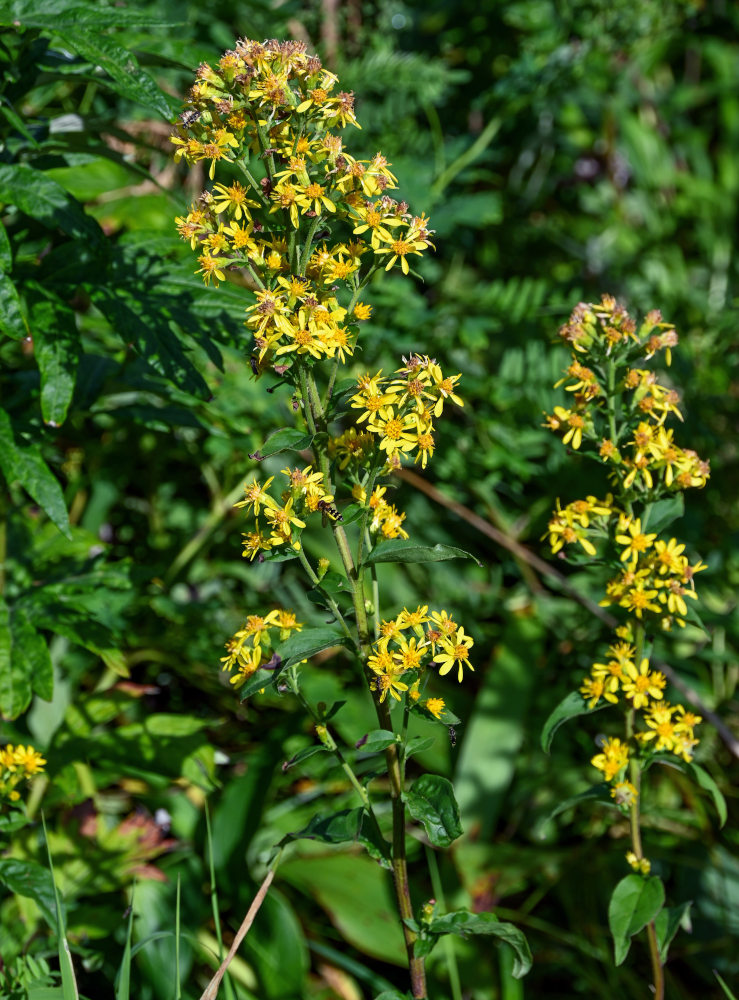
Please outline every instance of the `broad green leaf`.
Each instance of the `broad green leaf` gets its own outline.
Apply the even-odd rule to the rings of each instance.
[[[261,448],[250,457],[259,461],[287,450],[294,451],[300,451],[310,448],[313,439],[312,435],[308,434],[296,428],[284,428],[274,432],[268,436]]]
[[[546,816],[545,822],[553,819],[568,809],[587,801],[597,801],[617,809],[617,807],[610,793],[610,786],[605,782],[593,786],[580,793],[561,802]]]
[[[579,692],[571,692],[556,706],[547,719],[542,729],[541,736],[541,745],[544,752],[549,753],[554,734],[563,723],[579,716],[592,714],[606,707],[608,703],[604,702],[590,709],[582,696]]]
[[[527,974],[532,964],[532,958],[528,943],[523,933],[512,924],[502,922],[492,913],[472,913],[464,910],[460,910],[434,919],[427,929],[431,935],[438,936],[450,933],[463,937],[474,935],[491,935],[511,946],[514,953],[513,976],[518,979]]]
[[[31,309],[31,319],[34,341],[35,355],[41,375],[41,408],[44,421],[54,426],[60,426],[64,421],[73,395],[80,354],[78,335],[74,312],[59,301],[48,299],[34,303]]]
[[[48,869],[34,862],[18,860],[14,858],[0,859],[0,882],[7,887],[10,891],[22,896],[33,899],[38,906],[50,927],[55,928],[56,924],[55,896],[52,878]]]
[[[28,676],[32,691],[48,702],[53,698],[53,668],[45,638],[34,628],[26,612],[21,608],[14,608],[12,615],[12,639],[13,645],[12,656],[18,673],[24,671]]]
[[[12,251],[8,235],[4,225],[0,221],[0,270],[6,273],[10,272],[12,268]]]
[[[447,847],[463,833],[460,820],[459,810],[454,794],[453,786],[449,780],[439,775],[425,774],[417,778],[404,797],[409,813],[413,818],[422,823],[431,844],[437,847]]]
[[[388,847],[378,830],[374,821],[363,807],[343,810],[325,816],[319,815],[313,817],[305,828],[297,832],[286,835],[280,842],[280,847],[295,840],[308,839],[330,844],[361,843],[372,857],[386,867],[390,867]]]
[[[48,227],[58,227],[68,234],[99,246],[103,240],[102,231],[96,221],[85,213],[82,205],[58,184],[45,176],[42,172],[26,164],[0,164],[0,202],[14,205],[31,218]]]
[[[397,539],[387,539],[378,543],[364,561],[364,565],[370,565],[387,562],[398,563],[418,563],[444,561],[456,558],[462,558],[473,559],[479,566],[483,565],[474,555],[460,548],[439,544],[431,547],[419,545],[411,540]]]
[[[318,626],[304,629],[299,632],[294,632],[285,642],[278,645],[275,650],[275,655],[281,657],[283,668],[299,662],[327,649],[347,645],[351,641],[343,631],[332,626]]]
[[[670,497],[645,506],[641,520],[643,530],[658,534],[676,520],[684,515],[684,494],[680,492]]]
[[[388,730],[379,729],[370,732],[357,743],[357,750],[363,753],[377,753],[383,751],[388,747],[397,742],[397,738],[396,734]]]
[[[608,915],[609,926],[614,940],[615,964],[620,966],[628,954],[631,938],[657,917],[663,906],[665,896],[663,882],[656,876],[646,877],[633,873],[624,877],[616,886],[609,902]]]
[[[68,47],[77,52],[95,68],[99,67],[105,70],[111,81],[100,76],[100,83],[109,86],[123,97],[154,110],[164,118],[169,119],[180,110],[181,102],[164,93],[155,82],[139,65],[134,55],[128,50],[122,47],[109,36],[90,32],[76,25],[73,30],[66,30],[55,24],[51,24],[52,29]]]
[[[23,340],[29,333],[28,326],[24,317],[21,302],[15,286],[10,276],[5,271],[0,271],[0,331],[12,340]]]
[[[182,20],[174,20],[133,7],[87,7],[69,0],[11,0],[0,5],[0,25],[14,25],[18,22],[27,27],[49,28],[53,21],[53,26],[75,28],[85,25],[109,28],[114,26],[157,27],[166,27],[181,24]]]
[[[0,410],[0,468],[8,484],[17,481],[45,512],[61,532],[69,538],[71,537],[67,512],[61,487],[42,458],[39,447],[30,445],[20,446],[16,443],[9,417],[5,412]]]
[[[655,928],[661,962],[666,963],[669,947],[679,928],[685,921],[693,902],[691,900],[674,907],[665,907],[660,911],[655,920]]]

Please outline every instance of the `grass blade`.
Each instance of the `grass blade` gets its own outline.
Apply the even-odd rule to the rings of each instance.
[[[130,1000],[130,977],[132,957],[132,950],[131,945],[132,939],[133,919],[134,913],[133,909],[134,905],[135,883],[132,889],[129,911],[129,916],[126,941],[120,968],[118,974],[115,995],[115,1000]]]
[[[58,946],[58,955],[61,977],[63,1000],[79,1000],[79,997],[71,954],[65,932],[65,922],[60,897],[56,883],[51,852],[49,847],[48,838],[44,816],[42,812],[42,823],[49,866],[51,872],[55,903]]]

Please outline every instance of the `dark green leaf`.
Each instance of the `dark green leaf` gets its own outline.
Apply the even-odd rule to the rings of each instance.
[[[532,956],[526,939],[522,932],[512,924],[502,922],[492,913],[473,913],[461,910],[434,919],[428,927],[428,932],[435,936],[451,933],[464,937],[472,935],[491,935],[511,946],[514,952],[514,961],[512,973],[515,978],[521,978],[531,969]]]
[[[373,820],[362,807],[352,809],[342,810],[327,816],[315,815],[303,830],[289,834],[280,841],[280,846],[299,839],[310,839],[330,844],[361,843],[372,857],[382,863],[385,868],[390,866],[386,843],[382,839]]]
[[[709,793],[714,803],[720,822],[722,828],[727,821],[727,805],[724,795],[710,774],[701,766],[692,761],[687,762],[673,754],[655,754],[649,761],[647,766],[656,763],[678,770],[694,779],[700,788]]]
[[[606,707],[608,703],[604,702],[589,710],[586,702],[578,692],[571,692],[554,709],[547,719],[542,729],[541,738],[541,744],[544,751],[549,753],[553,737],[556,731],[564,722],[579,716],[592,714]]]
[[[133,54],[119,45],[109,36],[93,33],[77,26],[68,31],[53,24],[54,31],[68,47],[77,52],[94,66],[104,69],[110,78],[110,82],[101,77],[100,82],[108,85],[123,97],[153,110],[166,119],[172,118],[181,107],[181,103],[163,92],[152,78],[142,70]]]
[[[12,279],[4,271],[0,271],[0,331],[10,338],[16,340],[23,340],[29,332],[24,316],[20,299]]]
[[[631,938],[655,918],[664,905],[664,885],[657,876],[646,877],[633,873],[624,877],[616,886],[609,902],[608,915],[609,926],[614,940],[615,964],[620,966],[628,954]]]
[[[661,962],[666,963],[669,947],[679,928],[684,922],[689,912],[692,902],[688,901],[674,907],[665,907],[660,911],[655,920],[655,928]]]
[[[363,753],[377,753],[383,751],[388,747],[397,742],[396,734],[388,730],[379,729],[370,732],[364,739],[359,741],[356,748]]]
[[[44,421],[58,427],[64,422],[74,390],[79,357],[78,334],[73,311],[57,300],[46,300],[35,303],[31,309],[31,315],[36,359],[41,373],[41,407]]]
[[[473,559],[478,565],[482,566],[481,562],[472,554],[456,547],[439,544],[432,547],[419,545],[409,540],[399,539],[388,539],[380,542],[364,560],[365,565],[389,562],[396,563],[418,563],[443,561],[455,558],[466,558]]]
[[[14,204],[27,215],[48,227],[58,227],[70,235],[100,245],[104,236],[97,222],[85,213],[82,205],[54,181],[48,178],[41,172],[26,164],[0,165],[0,202]]]
[[[115,26],[164,27],[182,24],[181,20],[166,19],[154,13],[149,13],[135,7],[106,6],[101,8],[87,7],[69,0],[11,0],[0,5],[0,25],[15,25],[18,21],[22,26],[43,28],[47,29],[51,26],[76,28],[85,25],[109,28]]]
[[[0,222],[0,270],[6,273],[10,272],[12,268],[12,252],[10,242],[4,225]]]
[[[642,530],[658,534],[676,520],[684,515],[684,497],[682,491],[670,497],[645,506],[642,516]]]
[[[283,773],[292,767],[308,759],[317,754],[329,752],[327,748],[320,744],[316,744],[305,748],[283,763],[282,767]]]
[[[546,817],[545,821],[551,820],[565,811],[570,808],[578,805],[583,802],[593,800],[617,808],[616,804],[610,794],[610,786],[606,783],[601,783],[586,789],[586,790],[559,803]]]
[[[439,775],[428,774],[419,776],[405,795],[405,801],[409,812],[412,817],[423,824],[430,843],[437,847],[447,847],[463,833],[460,820],[459,809],[455,798],[452,783],[447,779]]]
[[[47,868],[32,862],[10,858],[0,860],[0,882],[13,892],[17,894],[34,900],[38,906],[46,920],[52,928],[56,928],[56,917],[54,888],[51,874]]]
[[[285,642],[278,645],[275,650],[275,654],[281,658],[283,668],[292,664],[300,662],[324,650],[340,646],[346,646],[351,641],[343,631],[332,626],[319,626],[305,629],[299,632],[294,632]]]
[[[24,671],[28,675],[33,692],[49,702],[53,696],[53,669],[46,641],[42,635],[34,628],[26,613],[19,607],[12,613],[12,632],[14,668],[19,674]]]
[[[252,457],[259,461],[287,450],[296,451],[304,450],[310,447],[313,439],[312,435],[308,434],[296,428],[285,428],[276,431],[269,435],[262,446]]]

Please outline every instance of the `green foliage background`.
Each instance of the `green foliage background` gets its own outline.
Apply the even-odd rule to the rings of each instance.
[[[682,334],[671,372],[688,417],[677,436],[713,463],[709,487],[689,496],[681,536],[709,564],[700,586],[707,634],[691,628],[658,650],[735,732],[737,724],[737,335],[737,201],[739,194],[739,15],[731,3],[651,0],[480,0],[209,4],[18,0],[0,3],[0,467],[8,487],[1,496],[0,709],[3,741],[35,743],[50,762],[28,805],[35,819],[43,807],[83,996],[109,996],[126,940],[125,910],[135,878],[133,996],[153,1000],[174,996],[175,890],[181,884],[183,997],[199,997],[216,947],[206,849],[205,801],[212,815],[214,869],[226,929],[239,926],[272,843],[307,823],[322,792],[352,798],[322,754],[285,773],[280,765],[313,740],[298,706],[266,695],[248,708],[238,704],[217,670],[221,646],[246,615],[279,602],[320,623],[290,567],[247,565],[240,557],[241,520],[231,508],[268,432],[292,423],[289,399],[251,380],[242,289],[204,289],[172,224],[206,180],[172,163],[168,136],[197,63],[215,59],[239,37],[304,37],[355,94],[363,131],[351,137],[356,156],[385,152],[413,209],[431,213],[438,252],[422,264],[423,285],[388,277],[369,289],[374,311],[355,370],[393,370],[399,354],[420,350],[461,374],[465,408],[444,434],[426,477],[439,491],[537,552],[553,501],[603,490],[596,471],[580,466],[540,425],[566,357],[552,338],[575,302],[611,291],[638,314],[658,306]],[[481,999],[646,996],[647,956],[638,943],[626,964],[614,969],[605,913],[610,890],[626,871],[627,829],[602,805],[557,806],[587,788],[599,716],[560,730],[548,757],[538,743],[542,722],[597,654],[602,627],[551,582],[406,481],[396,495],[418,542],[459,544],[485,561],[381,568],[386,615],[418,601],[450,609],[476,638],[477,673],[460,688],[438,687],[462,721],[454,747],[438,739],[413,765],[454,778],[466,833],[441,864],[445,902],[510,918],[528,934],[536,964],[525,981],[510,978],[511,957],[473,941],[454,941],[467,997]],[[403,981],[401,936],[389,920],[390,886],[371,860],[309,843],[284,863],[232,976],[233,997],[281,1000],[371,997]],[[727,795],[731,819],[720,831],[713,806],[677,772],[664,771],[645,816],[646,847],[674,905],[692,899],[691,934],[678,933],[667,968],[667,994],[677,1000],[721,996],[713,968],[729,983],[739,970],[732,938],[739,928],[736,759],[708,725],[697,757]],[[18,886],[46,863],[37,822],[16,831],[0,865],[0,990],[21,998],[55,953],[34,894]],[[312,666],[305,683],[315,701],[347,700],[335,728],[350,741],[373,726],[371,707],[342,659]],[[445,951],[429,957],[434,997],[448,993]],[[588,597],[601,596],[580,568],[557,564]],[[278,455],[261,466],[269,476],[286,464]]]

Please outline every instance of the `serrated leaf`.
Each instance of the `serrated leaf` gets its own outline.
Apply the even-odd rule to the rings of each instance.
[[[314,437],[296,428],[284,428],[274,432],[268,436],[264,443],[252,457],[260,461],[287,450],[298,451],[304,450],[310,447]]]
[[[44,176],[42,172],[26,164],[5,164],[0,166],[0,202],[13,204],[30,217],[48,227],[58,227],[68,234],[98,245],[103,242],[103,233],[96,221],[85,213],[82,205],[54,181]]]
[[[41,374],[41,408],[44,421],[59,427],[64,421],[73,395],[80,355],[78,335],[74,312],[59,301],[46,300],[34,303],[31,309],[31,320],[36,360]]]
[[[20,298],[11,277],[5,271],[0,271],[0,331],[12,340],[23,340],[29,333],[28,327],[24,317]]]
[[[563,723],[579,716],[592,714],[606,707],[608,703],[604,702],[590,709],[579,692],[571,692],[556,706],[547,719],[542,729],[541,736],[541,746],[545,753],[549,753],[554,734]]]
[[[370,732],[356,744],[358,750],[363,753],[376,753],[384,751],[388,747],[397,742],[396,734],[388,730],[380,729]]]
[[[372,857],[382,863],[384,867],[390,867],[387,845],[379,833],[373,820],[363,807],[343,810],[325,816],[321,815],[314,816],[305,828],[297,832],[286,835],[280,842],[280,846],[301,839],[309,839],[331,844],[361,843]]]
[[[474,560],[479,566],[483,565],[474,555],[460,548],[439,544],[432,546],[423,546],[406,539],[389,539],[380,541],[364,560],[364,565],[370,565],[389,562],[396,563],[418,563],[444,561],[456,558],[466,558]]]
[[[657,916],[655,920],[655,929],[662,965],[666,962],[670,945],[676,934],[689,912],[692,902],[691,900],[674,907],[664,907]]]
[[[473,913],[461,910],[433,919],[428,928],[428,932],[435,936],[451,933],[463,937],[474,935],[491,935],[511,946],[514,952],[514,960],[512,972],[514,978],[521,978],[531,969],[532,958],[528,943],[523,933],[512,924],[502,922],[492,913]]]
[[[658,534],[676,520],[684,515],[684,496],[681,492],[665,499],[646,505],[641,519],[642,523],[642,530]]]
[[[56,917],[54,887],[49,870],[38,864],[13,858],[0,859],[0,882],[13,892],[24,897],[33,899],[39,907],[46,921],[52,928],[56,928]]]
[[[459,809],[451,782],[442,776],[431,774],[425,774],[418,777],[404,797],[410,815],[417,821],[422,823],[431,844],[438,847],[447,847],[463,833],[460,818]]]
[[[179,109],[180,102],[164,93],[155,82],[139,65],[133,53],[122,47],[109,36],[90,32],[78,26],[71,30],[66,30],[57,25],[52,25],[54,31],[69,48],[77,52],[95,67],[100,67],[108,74],[109,80],[100,76],[100,83],[106,84],[123,97],[153,110],[169,121]]]
[[[657,917],[663,906],[665,897],[663,884],[657,876],[646,877],[633,873],[624,877],[616,886],[609,902],[608,915],[609,925],[614,941],[615,965],[620,966],[628,954],[631,938]]]

